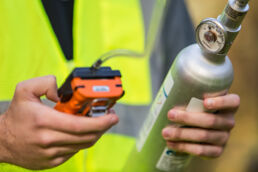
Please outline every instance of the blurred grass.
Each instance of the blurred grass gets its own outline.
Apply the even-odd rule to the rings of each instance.
[[[258,2],[254,0],[250,2],[250,8],[251,8],[242,25],[242,30],[235,41],[230,51],[229,56],[233,64],[235,72],[235,78],[230,92],[239,94],[241,98],[241,105],[236,115],[236,125],[231,134],[231,137],[224,153],[220,158],[208,161],[200,159],[195,159],[189,170],[195,172],[247,172],[246,168],[250,160],[250,155],[256,151],[258,147],[258,128],[257,130],[258,117],[258,52]],[[195,26],[203,19],[209,17],[213,17],[215,18],[221,13],[228,0],[218,0],[214,1],[206,0],[186,0],[190,13],[194,22]]]

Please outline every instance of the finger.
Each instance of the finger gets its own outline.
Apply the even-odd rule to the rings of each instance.
[[[73,152],[72,154],[68,154],[63,156],[57,157],[51,160],[49,164],[51,168],[54,167],[58,166],[63,163],[67,161],[69,159],[75,154]]]
[[[38,103],[36,110],[37,110],[39,114],[37,116],[36,120],[36,124],[38,127],[51,129],[68,133],[76,134],[80,134],[96,132],[101,132],[105,131],[114,125],[119,121],[118,116],[114,114],[105,115],[98,117],[91,118],[89,117],[77,116],[64,113],[55,110],[49,107],[39,104]]]
[[[115,114],[116,113],[114,109],[110,109],[106,112],[109,114]]]
[[[229,130],[233,128],[235,122],[233,118],[229,118],[224,116],[201,112],[188,112],[180,110],[173,109],[168,112],[168,118],[173,122],[175,122],[183,125],[196,127],[203,128],[212,129],[225,130]]]
[[[54,159],[58,157],[70,155],[75,154],[79,151],[77,149],[73,149],[67,146],[65,147],[53,147],[45,149],[40,150],[42,156],[46,159]]]
[[[168,148],[175,150],[175,151],[187,153],[197,156],[199,156],[209,158],[216,158],[220,156],[223,152],[223,150],[224,148],[220,146],[209,145],[197,144],[190,143],[178,142],[167,142],[167,143]]]
[[[229,133],[225,131],[207,130],[202,129],[198,128],[181,128],[169,126],[164,129],[163,128],[162,134],[165,140],[169,141],[192,142],[201,143],[205,143],[222,146],[226,144],[226,143],[229,138]]]
[[[21,82],[22,83],[17,84],[16,91],[16,96],[17,94],[22,98],[28,98],[39,101],[39,98],[44,95],[50,100],[54,101],[55,102],[59,101],[59,98],[57,94],[57,88],[56,79],[54,76],[50,75],[48,76],[47,76],[35,78]]]
[[[41,132],[35,139],[35,143],[37,143],[40,147],[44,148],[48,148],[52,147],[70,145],[89,144],[95,143],[101,136],[103,133],[103,132],[84,134],[73,134],[65,133],[53,130],[46,129],[46,130],[41,131]]]
[[[217,97],[212,98],[208,98],[204,100],[204,104],[205,108],[209,109],[210,110],[215,110],[232,109],[237,109],[239,107],[240,103],[240,97],[238,95],[234,94],[228,94],[228,95]]]
[[[58,157],[63,157],[69,155],[73,155],[77,153],[80,150],[91,147],[92,146],[96,143],[95,142],[93,143],[87,143],[81,144],[69,145],[53,147],[45,149],[42,149],[41,151],[44,157],[48,159],[54,159]]]

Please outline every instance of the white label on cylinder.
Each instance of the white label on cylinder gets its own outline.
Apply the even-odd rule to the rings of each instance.
[[[164,85],[163,89],[164,87],[164,91],[166,95],[166,97],[167,97],[171,90],[174,84],[174,81],[171,74],[168,74],[168,77],[167,75]]]
[[[152,110],[154,116],[157,117],[161,110],[166,100],[166,97],[164,91],[160,91],[158,94],[158,95],[155,101],[154,100],[154,105],[151,109],[151,112]]]
[[[139,136],[137,140],[136,146],[138,151],[140,152],[146,141],[148,136],[152,129],[159,114],[174,84],[174,82],[171,73],[169,73],[166,77],[162,87],[161,88],[153,104],[148,116],[143,125],[143,126],[140,131]]]
[[[169,149],[166,147],[163,152],[159,160],[156,165],[156,168],[163,171],[173,171],[177,172],[178,171],[182,171],[182,170],[188,161],[188,160],[190,156],[183,156],[170,149]],[[194,97],[192,97],[186,108],[186,111],[191,112],[201,112],[205,111],[205,109],[203,105],[203,100],[198,99]],[[179,128],[182,125],[178,125]],[[177,124],[174,125],[177,126]]]

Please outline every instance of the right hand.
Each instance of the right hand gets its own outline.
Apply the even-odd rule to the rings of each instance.
[[[118,122],[118,117],[114,114],[105,115],[100,117],[92,118],[69,115],[55,110],[41,103],[40,97],[44,95],[50,100],[55,102],[59,101],[55,77],[51,76],[45,76],[21,82],[17,85],[13,99],[8,109],[4,114],[0,116],[0,162],[10,163],[30,169],[46,169],[60,165],[71,157],[81,149],[91,147],[100,138],[103,133]]]

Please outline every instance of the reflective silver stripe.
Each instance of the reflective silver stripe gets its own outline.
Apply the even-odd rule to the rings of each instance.
[[[116,104],[114,108],[114,109],[120,120],[118,124],[110,129],[108,132],[121,134],[134,137],[138,136],[138,134],[145,118],[147,115],[149,110],[149,106],[133,106],[120,104]]]
[[[117,103],[114,107],[113,109],[114,109],[120,120],[118,124],[111,128],[108,132],[111,133],[121,134],[134,137],[138,136],[138,132],[139,132],[145,118],[146,117],[149,110],[149,106],[133,106],[122,104]],[[48,100],[42,100],[43,103],[49,106],[53,107],[56,104]]]
[[[108,132],[122,134],[130,136],[137,136],[137,135],[144,120],[148,111],[148,106],[133,106],[118,104],[116,104],[114,108],[116,112],[120,119],[120,122],[115,126],[108,131]],[[0,104],[0,114],[4,113],[7,109],[10,103],[10,101],[1,101]],[[48,100],[45,99],[41,101],[48,106],[52,107],[56,104]]]
[[[3,114],[7,109],[10,103],[10,101],[0,101],[0,114]],[[42,102],[46,105],[52,107],[56,104],[54,103],[53,102],[46,99],[43,99]]]
[[[138,136],[138,132],[139,132],[145,118],[146,117],[149,110],[149,106],[133,106],[122,104],[117,103],[114,107],[113,109],[114,109],[120,120],[118,124],[111,128],[108,132],[111,133],[121,134],[134,137]],[[52,102],[48,100],[43,100],[43,103],[49,106],[53,107],[55,104]]]

